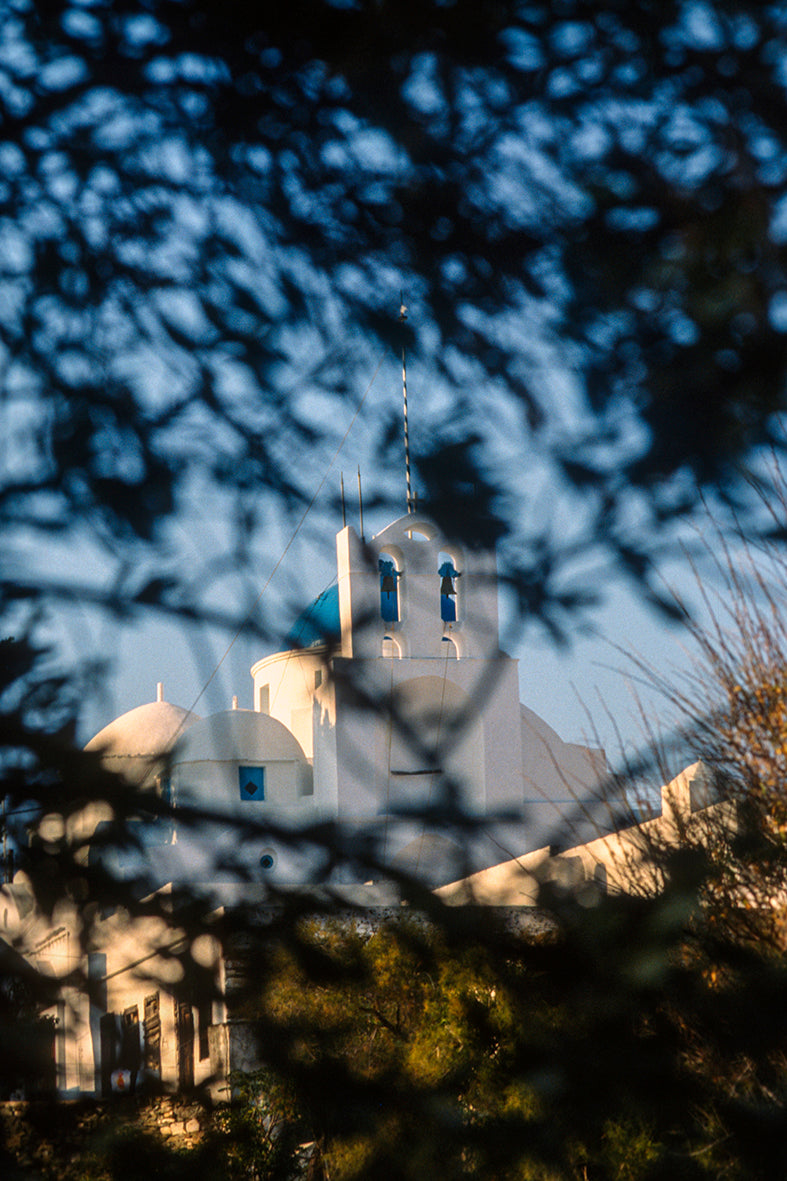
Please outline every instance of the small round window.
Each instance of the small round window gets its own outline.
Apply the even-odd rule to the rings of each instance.
[[[266,872],[270,871],[275,867],[276,861],[274,853],[270,851],[264,851],[259,858],[259,864],[261,869]]]

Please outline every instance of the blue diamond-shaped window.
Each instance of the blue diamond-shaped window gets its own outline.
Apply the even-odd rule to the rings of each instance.
[[[265,766],[240,766],[238,770],[240,795],[241,800],[250,800],[259,801],[265,799]]]

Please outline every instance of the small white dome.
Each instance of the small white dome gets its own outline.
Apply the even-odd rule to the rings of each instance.
[[[254,711],[237,709],[218,713],[196,723],[179,740],[173,754],[173,763],[177,765],[194,762],[247,762],[254,763],[270,761],[307,763],[306,757],[296,738],[281,722],[268,715]]]

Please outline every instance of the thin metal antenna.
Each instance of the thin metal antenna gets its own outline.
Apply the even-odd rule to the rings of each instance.
[[[343,471],[340,475],[341,503],[342,515],[342,523],[344,529],[346,526],[346,517],[345,494],[343,475]]]
[[[406,492],[407,514],[413,513],[413,500],[411,486],[411,471],[409,441],[408,412],[408,405],[406,375],[406,357],[404,342],[402,348],[402,369],[404,436],[406,479]],[[407,308],[403,300],[403,293],[400,291],[400,305],[399,322],[404,323],[407,319]]]
[[[360,528],[360,532],[361,540],[364,541],[363,505],[360,466],[358,469],[358,484],[359,506]]]

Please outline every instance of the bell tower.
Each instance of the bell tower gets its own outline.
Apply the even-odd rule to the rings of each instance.
[[[431,520],[421,514],[411,513],[396,520],[369,541],[362,541],[349,525],[337,535],[337,559],[342,657],[371,659],[386,654],[409,658],[480,657],[498,654],[498,615],[496,566],[494,553],[473,551],[446,539]]]

